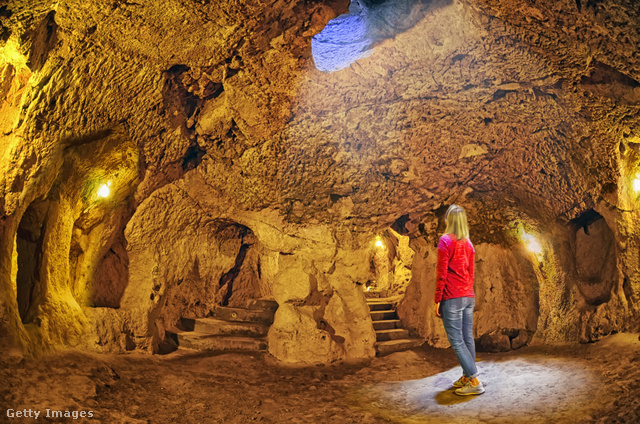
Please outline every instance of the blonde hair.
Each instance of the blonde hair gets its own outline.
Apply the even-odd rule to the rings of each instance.
[[[469,239],[469,232],[467,218],[464,209],[460,206],[453,204],[448,209],[445,215],[446,228],[445,233],[448,234],[454,234],[458,240]]]

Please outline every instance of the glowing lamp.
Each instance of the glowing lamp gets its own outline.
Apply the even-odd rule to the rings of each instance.
[[[375,246],[379,248],[383,248],[384,246],[383,242],[381,241],[383,240],[378,240],[375,242]]]
[[[106,198],[110,196],[110,189],[111,181],[109,181],[105,184],[104,184],[99,188],[97,193],[98,197],[102,198]]]
[[[543,250],[541,245],[540,244],[535,238],[535,237],[523,231],[523,235],[522,237],[525,245],[530,252],[537,255],[541,254]]]
[[[537,254],[543,253],[542,252],[542,247],[539,242],[534,239],[532,239],[527,243],[527,247],[532,253]]]
[[[640,192],[640,177],[638,177],[633,180],[633,190],[636,192]]]

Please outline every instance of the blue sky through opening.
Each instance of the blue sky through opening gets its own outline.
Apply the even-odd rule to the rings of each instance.
[[[357,60],[369,56],[371,53],[370,47],[372,42],[367,36],[367,27],[365,19],[362,15],[349,13],[339,16],[328,23],[322,32],[314,36],[311,42],[312,53],[316,68],[321,71],[330,72],[334,72],[346,68]]]

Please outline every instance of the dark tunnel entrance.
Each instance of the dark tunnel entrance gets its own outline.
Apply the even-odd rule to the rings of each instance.
[[[34,201],[27,209],[23,215],[17,230],[16,240],[17,262],[16,287],[19,314],[23,323],[33,322],[36,314],[37,298],[41,290],[40,281],[40,273],[43,256],[43,244],[45,232],[45,223],[49,205],[49,201]]]
[[[368,280],[364,283],[365,297],[369,299],[377,299],[384,298],[398,301],[403,298],[412,275],[411,267],[413,260],[414,252],[409,246],[409,237],[401,234],[403,228],[395,225],[385,230],[372,241],[369,250],[370,271]],[[401,231],[397,232],[395,228]]]
[[[610,301],[614,284],[617,278],[615,235],[602,215],[591,208],[579,216],[570,221],[573,231],[572,245],[578,279],[576,281],[579,289],[588,304],[594,307]]]
[[[258,240],[249,227],[230,222],[221,225],[218,234],[220,238],[221,249],[236,256],[235,264],[232,268],[221,276],[219,282],[219,291],[217,295],[217,299],[220,306],[244,307],[247,301],[260,297],[260,269]]]

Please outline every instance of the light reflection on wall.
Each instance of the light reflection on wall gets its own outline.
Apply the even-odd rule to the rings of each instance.
[[[633,181],[633,189],[636,193],[640,192],[640,178],[635,178]]]
[[[525,245],[530,252],[536,255],[542,254],[543,250],[542,246],[534,236],[530,234],[523,230],[522,235],[522,239]]]

